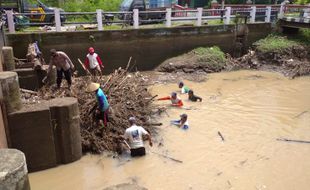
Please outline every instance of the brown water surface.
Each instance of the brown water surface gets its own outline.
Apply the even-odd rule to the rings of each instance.
[[[287,79],[280,74],[256,71],[240,71],[236,72],[211,74],[206,82],[200,83],[185,81],[186,85],[194,89],[195,93],[204,99],[202,103],[189,102],[186,95],[181,95],[186,107],[182,109],[174,108],[168,109],[168,114],[164,114],[160,122],[165,124],[159,128],[162,129],[155,145],[151,148],[147,146],[147,156],[136,159],[126,158],[114,159],[110,157],[88,155],[74,163],[43,171],[30,174],[31,186],[33,190],[54,190],[73,189],[77,190],[92,189],[97,190],[116,184],[128,182],[135,182],[151,190],[172,189],[180,190],[191,189],[199,190],[204,189],[259,190],[257,189],[306,190],[310,188],[310,144],[277,141],[276,138],[285,138],[310,141],[310,77],[302,77],[292,80]],[[187,113],[189,117],[190,130],[185,131],[169,125],[169,121],[177,118],[182,113]],[[176,84],[159,84],[151,87],[152,93],[161,96],[165,96],[178,89]],[[184,162],[180,163],[162,157],[152,152],[162,153]],[[169,102],[162,101],[156,103],[169,106]],[[225,138],[223,143],[218,132]],[[157,146],[160,141],[164,146]]]

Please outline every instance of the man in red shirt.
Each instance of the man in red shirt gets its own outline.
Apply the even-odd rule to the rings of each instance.
[[[102,74],[101,68],[105,68],[104,67],[101,60],[99,56],[95,51],[93,47],[90,47],[89,50],[89,52],[86,57],[85,62],[84,64],[87,69],[94,75],[96,75],[96,73],[99,73],[101,76]]]

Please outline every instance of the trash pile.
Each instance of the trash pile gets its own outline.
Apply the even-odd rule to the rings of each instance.
[[[59,90],[53,90],[53,87],[43,87],[35,94],[29,94],[25,95],[25,91],[21,92],[26,101],[32,103],[62,97],[74,97],[78,99],[80,115],[80,122],[83,152],[102,153],[100,152],[107,151],[120,152],[122,140],[118,137],[124,134],[125,129],[129,127],[128,118],[132,116],[136,117],[138,124],[143,126],[148,131],[153,134],[156,132],[154,125],[159,125],[154,122],[156,116],[165,110],[161,108],[157,108],[152,102],[156,96],[153,96],[148,92],[147,87],[148,78],[140,73],[138,72],[132,73],[128,73],[128,69],[123,69],[119,68],[113,73],[108,76],[89,76],[74,78],[72,83],[71,90],[63,88]],[[95,94],[86,92],[85,89],[90,82],[96,82],[101,84],[101,87],[107,96],[112,110],[109,115],[110,122],[108,122],[107,126],[97,126],[95,120],[94,115],[96,103]]]

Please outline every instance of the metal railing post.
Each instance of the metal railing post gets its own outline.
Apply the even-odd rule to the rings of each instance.
[[[278,17],[281,18],[284,16],[284,12],[285,4],[283,1],[281,4],[279,13]]]
[[[9,33],[15,33],[15,29],[14,20],[13,11],[11,10],[7,10],[9,11],[6,11],[7,16],[7,20],[8,24]]]
[[[102,31],[103,30],[102,17],[102,10],[101,9],[97,9],[96,11],[97,15],[96,14],[97,22],[97,26],[99,31]]]
[[[202,16],[203,8],[197,8],[197,26],[201,26],[202,24]]]
[[[60,10],[57,8],[54,9],[54,14],[55,22],[56,32],[60,32],[61,30],[61,23],[60,14]]]
[[[256,7],[254,6],[251,7],[250,18],[250,23],[255,23],[256,11]]]
[[[139,10],[137,9],[133,9],[133,20],[134,24],[133,22],[134,28],[135,29],[139,29]]]
[[[166,11],[166,27],[171,27],[171,8],[167,8]]]
[[[265,22],[269,23],[271,20],[271,6],[267,6],[266,8],[266,10],[267,8],[266,13],[265,17],[266,15],[265,19]]]
[[[224,24],[227,24],[225,25],[230,24],[231,11],[231,7],[226,7],[225,10],[225,19]]]

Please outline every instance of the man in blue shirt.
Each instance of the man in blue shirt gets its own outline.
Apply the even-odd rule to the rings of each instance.
[[[96,118],[99,123],[102,126],[104,123],[104,126],[107,126],[107,122],[109,121],[108,117],[109,109],[109,104],[106,96],[101,88],[99,83],[90,83],[87,88],[86,91],[89,92],[95,92],[97,101],[98,103],[98,107],[96,111]]]

